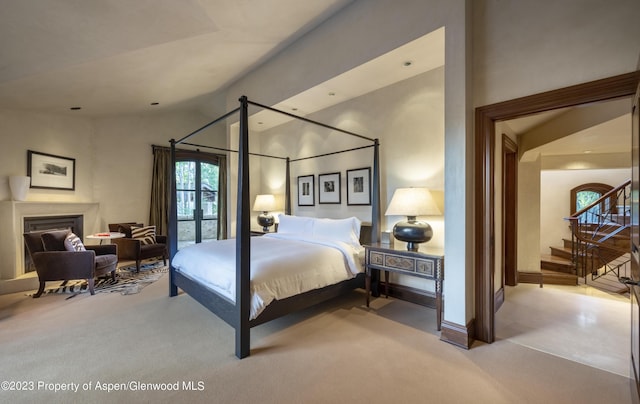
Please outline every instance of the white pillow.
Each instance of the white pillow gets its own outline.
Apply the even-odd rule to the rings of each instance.
[[[278,233],[291,233],[312,235],[313,231],[313,218],[295,216],[280,214],[279,216]]]
[[[354,217],[343,219],[314,219],[313,230],[313,235],[319,237],[324,237],[345,242],[356,246],[360,245],[359,239],[361,223],[359,219]]]

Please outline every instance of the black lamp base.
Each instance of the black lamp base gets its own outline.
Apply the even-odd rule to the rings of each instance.
[[[273,215],[268,214],[268,212],[262,212],[264,213],[259,214],[257,219],[259,226],[260,224],[263,228],[264,233],[265,232],[269,232],[269,227],[273,225],[274,225],[275,221]]]
[[[415,217],[408,217],[408,221],[398,222],[393,229],[393,234],[395,238],[401,241],[407,242],[407,250],[412,251],[418,251],[418,244],[426,242],[432,238],[433,234],[431,226],[425,222],[415,220]]]

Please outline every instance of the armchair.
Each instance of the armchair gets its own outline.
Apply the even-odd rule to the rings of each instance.
[[[27,249],[36,269],[39,280],[39,289],[33,297],[37,298],[43,293],[46,281],[55,281],[62,280],[64,285],[69,280],[86,278],[91,295],[95,295],[94,286],[94,278],[100,276],[111,274],[111,278],[115,280],[115,273],[117,265],[117,245],[110,245],[82,246],[83,250],[75,250],[73,246],[69,246],[70,235],[75,236],[69,229],[62,230],[49,230],[29,232],[23,235]]]
[[[155,235],[155,226],[145,226],[141,223],[129,222],[124,223],[116,223],[108,225],[110,231],[124,233],[125,237],[111,240],[118,246],[118,258],[121,260],[135,260],[136,264],[136,271],[139,272],[141,261],[148,258],[162,257],[165,266],[168,255],[167,244],[167,237],[163,235]],[[145,233],[139,236],[136,234],[140,229]]]

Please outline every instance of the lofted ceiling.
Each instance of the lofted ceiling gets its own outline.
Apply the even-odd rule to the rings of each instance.
[[[56,113],[75,113],[90,117],[196,107],[206,101],[213,94],[243,75],[350,3],[352,0],[179,0],[59,0],[46,2],[39,0],[12,0],[3,2],[0,17],[0,108]],[[82,107],[80,111],[70,111],[70,107]]]
[[[349,4],[353,0],[135,0],[60,0],[45,3],[39,0],[16,0],[3,4],[0,16],[0,108],[96,117],[182,109],[196,109],[205,105],[219,92]],[[282,102],[274,107],[300,115],[305,115],[444,65],[444,27]],[[251,122],[261,122],[259,131],[283,123],[287,117],[277,114],[258,116]]]

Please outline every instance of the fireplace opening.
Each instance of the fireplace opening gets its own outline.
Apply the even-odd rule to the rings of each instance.
[[[50,216],[28,217],[24,217],[24,231],[28,232],[59,229],[69,229],[81,239],[83,238],[83,215],[65,215],[63,216]],[[35,271],[35,267],[32,262],[27,249],[25,245],[24,268],[24,273],[26,273]]]

